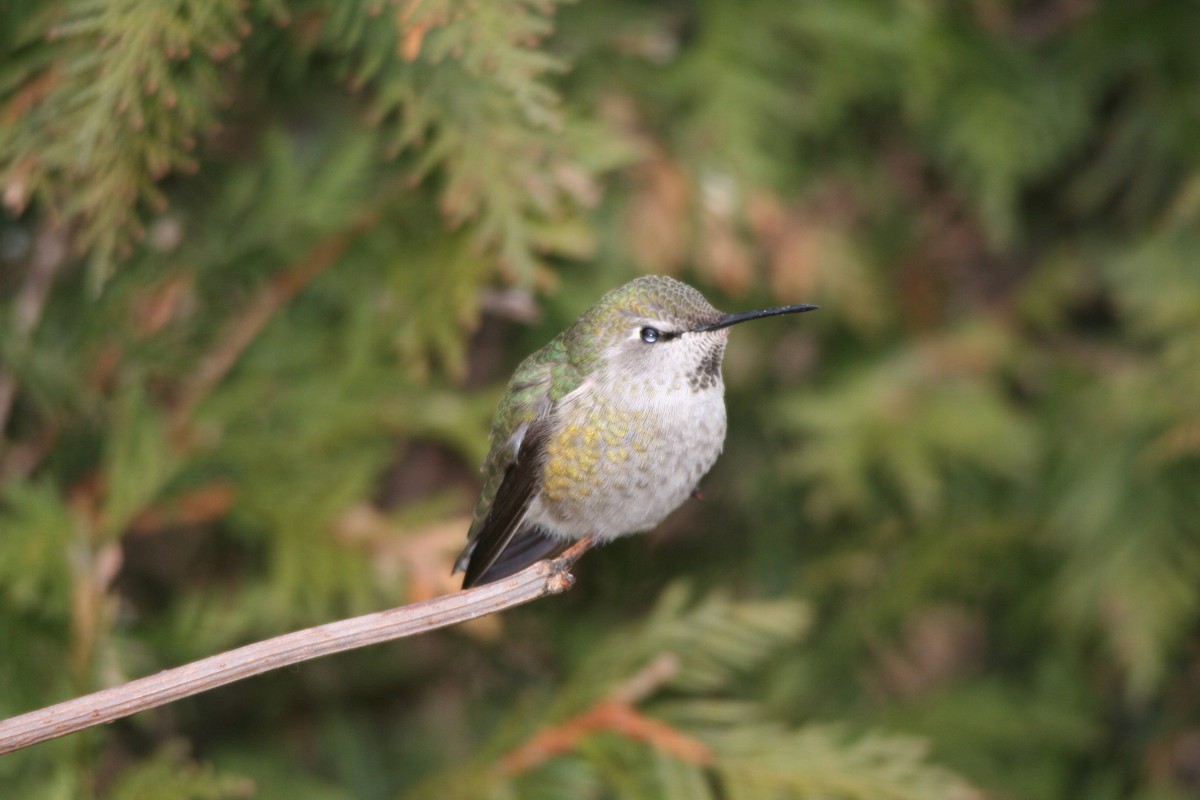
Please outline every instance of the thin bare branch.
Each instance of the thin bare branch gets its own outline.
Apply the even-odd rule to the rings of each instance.
[[[309,628],[256,643],[0,722],[0,755],[165,704],[242,679],[323,656],[435,630],[568,590],[574,584],[569,569],[593,545],[590,537],[579,541],[558,558],[539,562],[507,579],[431,600]]]

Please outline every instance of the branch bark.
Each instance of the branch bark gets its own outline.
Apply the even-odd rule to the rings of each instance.
[[[305,629],[249,645],[0,722],[0,755],[207,691],[235,681],[324,656],[442,628],[568,590],[575,583],[569,569],[593,544],[590,537],[582,539],[557,558],[541,561],[504,580],[419,603]]]

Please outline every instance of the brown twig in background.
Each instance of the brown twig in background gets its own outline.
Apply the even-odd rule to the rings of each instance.
[[[207,691],[232,682],[319,657],[426,632],[500,611],[538,598],[561,593],[574,585],[569,569],[593,545],[590,537],[580,540],[559,557],[537,563],[504,580],[427,601],[305,629],[246,646],[0,722],[0,755]]]
[[[249,306],[234,317],[213,348],[199,363],[183,385],[171,415],[171,427],[177,439],[183,438],[190,416],[227,373],[274,315],[302,289],[333,265],[354,241],[377,225],[381,216],[380,212],[371,209],[347,228],[319,243],[303,261],[279,274],[256,296]]]
[[[48,424],[35,433],[30,439],[17,443],[4,443],[0,436],[0,448],[3,452],[3,458],[0,458],[0,486],[12,479],[29,476],[49,454],[58,442],[59,428],[53,424]]]
[[[666,652],[653,660],[591,707],[561,723],[541,729],[522,745],[505,756],[500,763],[501,770],[510,775],[520,774],[534,768],[552,757],[573,751],[582,739],[601,731],[611,731],[646,743],[681,760],[702,765],[711,763],[713,755],[708,746],[663,722],[644,715],[635,706],[676,675],[679,668],[678,657]]]
[[[12,333],[18,346],[23,345],[32,334],[40,319],[56,275],[66,260],[69,251],[67,230],[57,223],[47,221],[39,231],[34,242],[29,267],[14,303],[13,326]],[[4,445],[2,435],[7,423],[16,392],[16,381],[11,371],[0,365],[0,445]]]

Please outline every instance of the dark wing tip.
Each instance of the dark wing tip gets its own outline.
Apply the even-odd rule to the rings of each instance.
[[[509,565],[518,561],[519,552],[510,557],[507,552],[514,538],[521,533],[526,514],[538,488],[543,453],[550,426],[548,421],[541,419],[532,424],[523,439],[518,453],[506,473],[487,514],[465,550],[456,563],[454,572],[465,571],[463,589],[506,576],[540,559],[522,563],[515,569],[510,569],[502,575],[495,574],[492,567],[500,563]]]
[[[463,589],[498,581],[517,573],[531,565],[559,554],[565,550],[569,543],[544,533],[537,526],[522,526],[512,537],[501,551],[489,561],[474,558],[472,554],[464,554],[460,561],[466,560],[464,570]]]

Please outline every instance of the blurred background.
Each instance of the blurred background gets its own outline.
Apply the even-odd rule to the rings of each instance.
[[[736,329],[725,362],[730,436],[703,492],[655,531],[589,553],[572,592],[476,623],[279,671],[0,759],[2,794],[16,798],[980,798],[1200,798],[1200,8],[1171,0],[839,0],[670,2],[378,0],[8,0],[0,16],[0,717],[19,713],[287,631],[455,591],[449,568],[464,539],[495,404],[513,368],[609,289],[643,272],[679,275],[725,311],[809,301],[821,312]]]

